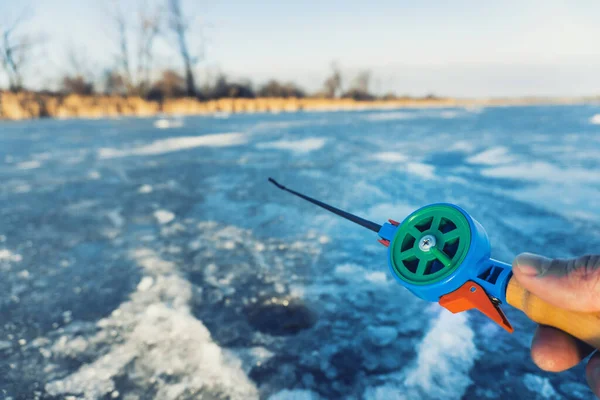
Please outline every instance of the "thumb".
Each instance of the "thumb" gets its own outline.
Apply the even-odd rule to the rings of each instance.
[[[588,255],[573,259],[552,259],[529,253],[522,253],[513,262],[513,271],[514,277],[523,287],[543,300],[557,307],[576,311],[587,312],[600,311],[600,255]]]

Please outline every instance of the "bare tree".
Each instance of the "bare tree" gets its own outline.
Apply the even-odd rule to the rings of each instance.
[[[116,46],[115,62],[116,66],[111,72],[120,76],[127,89],[127,92],[131,92],[134,86],[131,67],[129,37],[128,33],[129,29],[128,22],[118,0],[112,0],[114,1],[101,4],[104,10],[112,22],[110,29],[112,31],[110,35],[115,42]]]
[[[167,98],[181,97],[186,95],[186,81],[182,76],[175,71],[171,70],[164,70],[162,74],[161,78],[153,84],[152,88],[149,93],[150,99],[161,100]]]
[[[371,71],[365,70],[358,73],[358,74],[354,79],[348,91],[343,94],[343,98],[352,98],[356,100],[361,100],[361,101],[374,99],[374,97],[369,91],[370,84],[371,78]]]
[[[257,93],[259,97],[281,97],[286,98],[293,97],[298,98],[305,97],[305,92],[300,88],[291,82],[285,83],[281,83],[277,81],[272,79],[265,84],[259,89]]]
[[[119,45],[118,63],[120,66],[125,77],[127,86],[132,86],[132,80],[129,57],[129,45],[127,31],[127,24],[124,16],[121,10],[119,8],[115,15],[115,21],[117,29]]]
[[[85,50],[82,48],[77,48],[71,44],[67,50],[66,59],[67,57],[69,68],[74,75],[84,76],[88,76],[92,74],[88,62],[88,58],[85,54]]]
[[[24,71],[29,63],[33,60],[32,52],[36,45],[40,44],[40,39],[30,35],[22,34],[18,32],[19,27],[30,14],[29,9],[24,9],[20,15],[11,25],[4,28],[0,27],[1,38],[0,43],[0,60],[2,67],[8,78],[10,90],[15,91],[21,90],[24,86]]]
[[[338,97],[342,91],[342,76],[341,71],[337,62],[332,62],[331,66],[332,70],[332,74],[328,77],[324,83],[324,90],[327,97],[332,98]]]
[[[359,73],[355,78],[352,87],[358,91],[365,93],[368,93],[369,91],[370,82],[371,78],[371,72],[367,70],[366,70],[359,72]]]
[[[195,56],[190,53],[188,45],[187,37],[190,27],[189,21],[183,14],[180,0],[168,0],[168,21],[169,27],[176,37],[178,48],[184,64],[186,84],[186,92],[188,96],[195,96],[196,94],[195,78],[193,68],[199,61],[203,55],[202,52],[199,56]]]
[[[118,80],[125,84],[128,93],[146,94],[149,89],[153,62],[153,48],[156,40],[161,30],[161,10],[157,7],[153,9],[149,6],[147,0],[140,0],[137,25],[133,21],[128,19],[118,1],[114,0],[106,11],[113,22],[114,36],[117,47],[116,68],[110,73],[114,76],[121,76]],[[137,30],[137,40],[133,41],[132,47],[130,34],[133,28]]]
[[[103,89],[104,93],[108,95],[124,95],[128,93],[128,88],[125,79],[122,74],[118,70],[108,70],[104,71],[103,82],[102,81]]]
[[[61,85],[61,91],[64,93],[70,93],[82,95],[92,95],[94,92],[94,87],[93,83],[87,80],[81,75],[71,76],[65,75],[62,80]]]
[[[148,12],[148,6],[146,1],[143,1],[140,8],[139,15],[139,37],[137,61],[137,85],[140,92],[144,93],[150,88],[150,75],[153,62],[153,48],[154,42],[161,30],[161,14],[159,9],[156,9],[152,12]]]

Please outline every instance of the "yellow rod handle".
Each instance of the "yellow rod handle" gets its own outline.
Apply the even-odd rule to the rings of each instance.
[[[590,313],[576,312],[562,309],[554,306],[546,302],[528,291],[521,286],[513,276],[508,283],[506,294],[507,303],[516,308],[522,311],[532,320],[537,323],[554,327],[564,331],[598,349],[600,349],[600,313]]]

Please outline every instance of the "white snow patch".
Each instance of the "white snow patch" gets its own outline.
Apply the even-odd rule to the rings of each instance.
[[[600,125],[600,114],[596,114],[590,118],[589,122],[592,124],[596,125]]]
[[[31,185],[27,184],[20,184],[14,187],[14,193],[26,193],[30,192],[32,188]]]
[[[88,171],[87,177],[92,180],[96,180],[101,178],[100,172],[93,170],[89,172]]]
[[[229,118],[231,114],[227,112],[219,111],[215,112],[211,115],[211,116],[215,118],[222,119],[227,119]]]
[[[464,110],[470,113],[474,113],[478,114],[484,111],[486,107],[474,105],[464,106]]]
[[[26,170],[35,169],[40,167],[41,166],[41,162],[37,160],[30,160],[32,161],[27,161],[19,163],[16,166],[17,169]]]
[[[0,261],[17,262],[23,261],[22,260],[22,256],[19,254],[14,253],[7,249],[0,249]]]
[[[507,164],[513,162],[513,158],[509,154],[509,149],[503,146],[499,146],[490,148],[482,152],[472,156],[467,159],[467,162],[473,164],[492,165],[496,165]]]
[[[145,184],[141,186],[140,186],[138,190],[139,193],[144,194],[150,193],[153,191],[153,187],[151,185]]]
[[[467,323],[467,314],[453,314],[443,309],[418,347],[416,364],[406,375],[405,384],[410,387],[416,387],[426,393],[426,398],[461,399],[471,382],[469,372],[473,366],[477,357],[477,350],[473,341],[474,333]]]
[[[334,273],[340,275],[346,275],[353,276],[354,274],[362,272],[363,268],[361,266],[354,264],[342,264],[335,267]]]
[[[381,153],[376,153],[371,157],[377,160],[382,162],[393,163],[402,163],[407,161],[407,157],[403,154],[398,152],[379,152]]]
[[[151,288],[154,283],[154,279],[150,276],[146,276],[142,278],[137,287],[137,290],[142,292],[146,291]]]
[[[175,214],[170,211],[166,210],[157,210],[153,214],[159,224],[166,224],[174,220],[175,218]]]
[[[402,111],[391,111],[393,112],[388,112],[372,113],[365,115],[364,119],[371,121],[385,121],[404,120],[416,118],[416,114]]]
[[[331,240],[328,236],[324,235],[323,235],[319,237],[318,242],[321,244],[326,244],[330,242]]]
[[[236,246],[236,245],[235,241],[234,241],[229,240],[222,243],[222,247],[228,250],[233,250]]]
[[[247,142],[247,135],[240,133],[223,133],[221,134],[215,134],[199,136],[180,137],[176,137],[158,140],[146,145],[130,149],[123,150],[111,148],[101,148],[98,152],[99,158],[104,159],[131,156],[136,156],[157,155],[199,147],[223,147],[240,145]]]
[[[457,111],[453,110],[444,110],[446,111],[442,111],[439,113],[440,117],[447,119],[451,119],[455,118],[461,114]]]
[[[367,272],[365,276],[364,275],[365,280],[366,280],[372,283],[376,283],[378,284],[387,282],[387,274],[384,272],[380,271],[376,271],[374,272]]]
[[[319,400],[320,396],[316,393],[312,391],[304,389],[300,389],[288,390],[287,389],[270,396],[267,400]]]
[[[531,391],[538,394],[543,398],[548,399],[558,398],[559,397],[557,393],[548,379],[543,377],[528,373],[524,375],[523,381],[526,387]]]
[[[255,146],[260,149],[271,149],[288,150],[297,153],[307,153],[312,151],[321,149],[326,143],[326,139],[322,138],[309,138],[305,139],[292,141],[284,140],[257,144],[259,145]]]
[[[83,395],[84,400],[102,398],[115,392],[115,378],[129,373],[144,383],[152,383],[157,391],[155,397],[167,400],[177,400],[187,391],[194,393],[205,393],[208,397],[229,398],[233,400],[258,399],[258,390],[241,369],[241,361],[231,353],[214,343],[207,328],[191,312],[192,284],[178,275],[174,263],[161,259],[153,250],[142,248],[132,252],[132,257],[144,271],[155,283],[144,290],[138,290],[131,295],[131,300],[121,304],[110,316],[98,322],[99,331],[88,340],[90,344],[101,345],[111,341],[112,332],[120,332],[121,338],[117,343],[113,342],[108,352],[90,363],[85,364],[75,372],[61,379],[47,383],[45,389],[50,395],[57,396],[71,394]],[[65,336],[64,340],[58,340],[52,349],[54,354],[71,354],[76,355],[88,346],[81,337],[69,339]]]
[[[457,141],[447,150],[454,151],[459,151],[467,153],[472,152],[475,148],[475,147],[471,142],[465,141]]]
[[[259,366],[263,364],[273,357],[275,354],[264,347],[257,346],[248,348],[246,347],[238,348],[234,350],[236,355],[241,359],[244,371],[248,375],[254,367]]]
[[[179,118],[177,119],[161,118],[156,120],[153,124],[155,128],[160,129],[180,128],[184,126],[184,120]]]
[[[421,177],[425,179],[435,179],[436,177],[434,172],[435,168],[434,166],[422,163],[407,163],[406,168],[407,172]]]
[[[530,163],[523,163],[512,165],[490,168],[482,170],[481,174],[484,176],[500,178],[508,178],[540,182],[541,181],[561,183],[567,182],[594,183],[600,182],[600,174],[592,169],[572,168],[561,168],[546,162],[534,162]]]

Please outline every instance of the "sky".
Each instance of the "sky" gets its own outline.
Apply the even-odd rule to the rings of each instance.
[[[192,49],[199,52],[205,42],[204,60],[197,65],[200,82],[220,70],[236,79],[249,79],[257,84],[272,78],[295,81],[311,91],[320,88],[334,60],[341,66],[347,85],[361,69],[372,72],[372,89],[379,93],[392,91],[398,94],[421,95],[432,93],[443,96],[471,97],[540,96],[566,96],[595,95],[600,93],[600,24],[596,23],[600,12],[600,2],[596,0],[520,0],[490,1],[463,0],[449,1],[361,0],[200,0],[182,0],[184,10],[192,23],[190,42]],[[114,65],[117,43],[109,11],[117,4],[131,20],[129,35],[134,48],[137,11],[143,0],[32,0],[26,1],[0,0],[0,26],[6,26],[28,4],[32,14],[19,28],[22,32],[41,36],[45,39],[43,49],[39,49],[39,61],[28,69],[32,86],[57,82],[56,76],[69,72],[68,51],[73,48],[92,70],[99,71]],[[172,36],[166,35],[156,45],[156,69],[169,67],[182,68]],[[145,8],[149,10],[165,0],[146,0]]]

